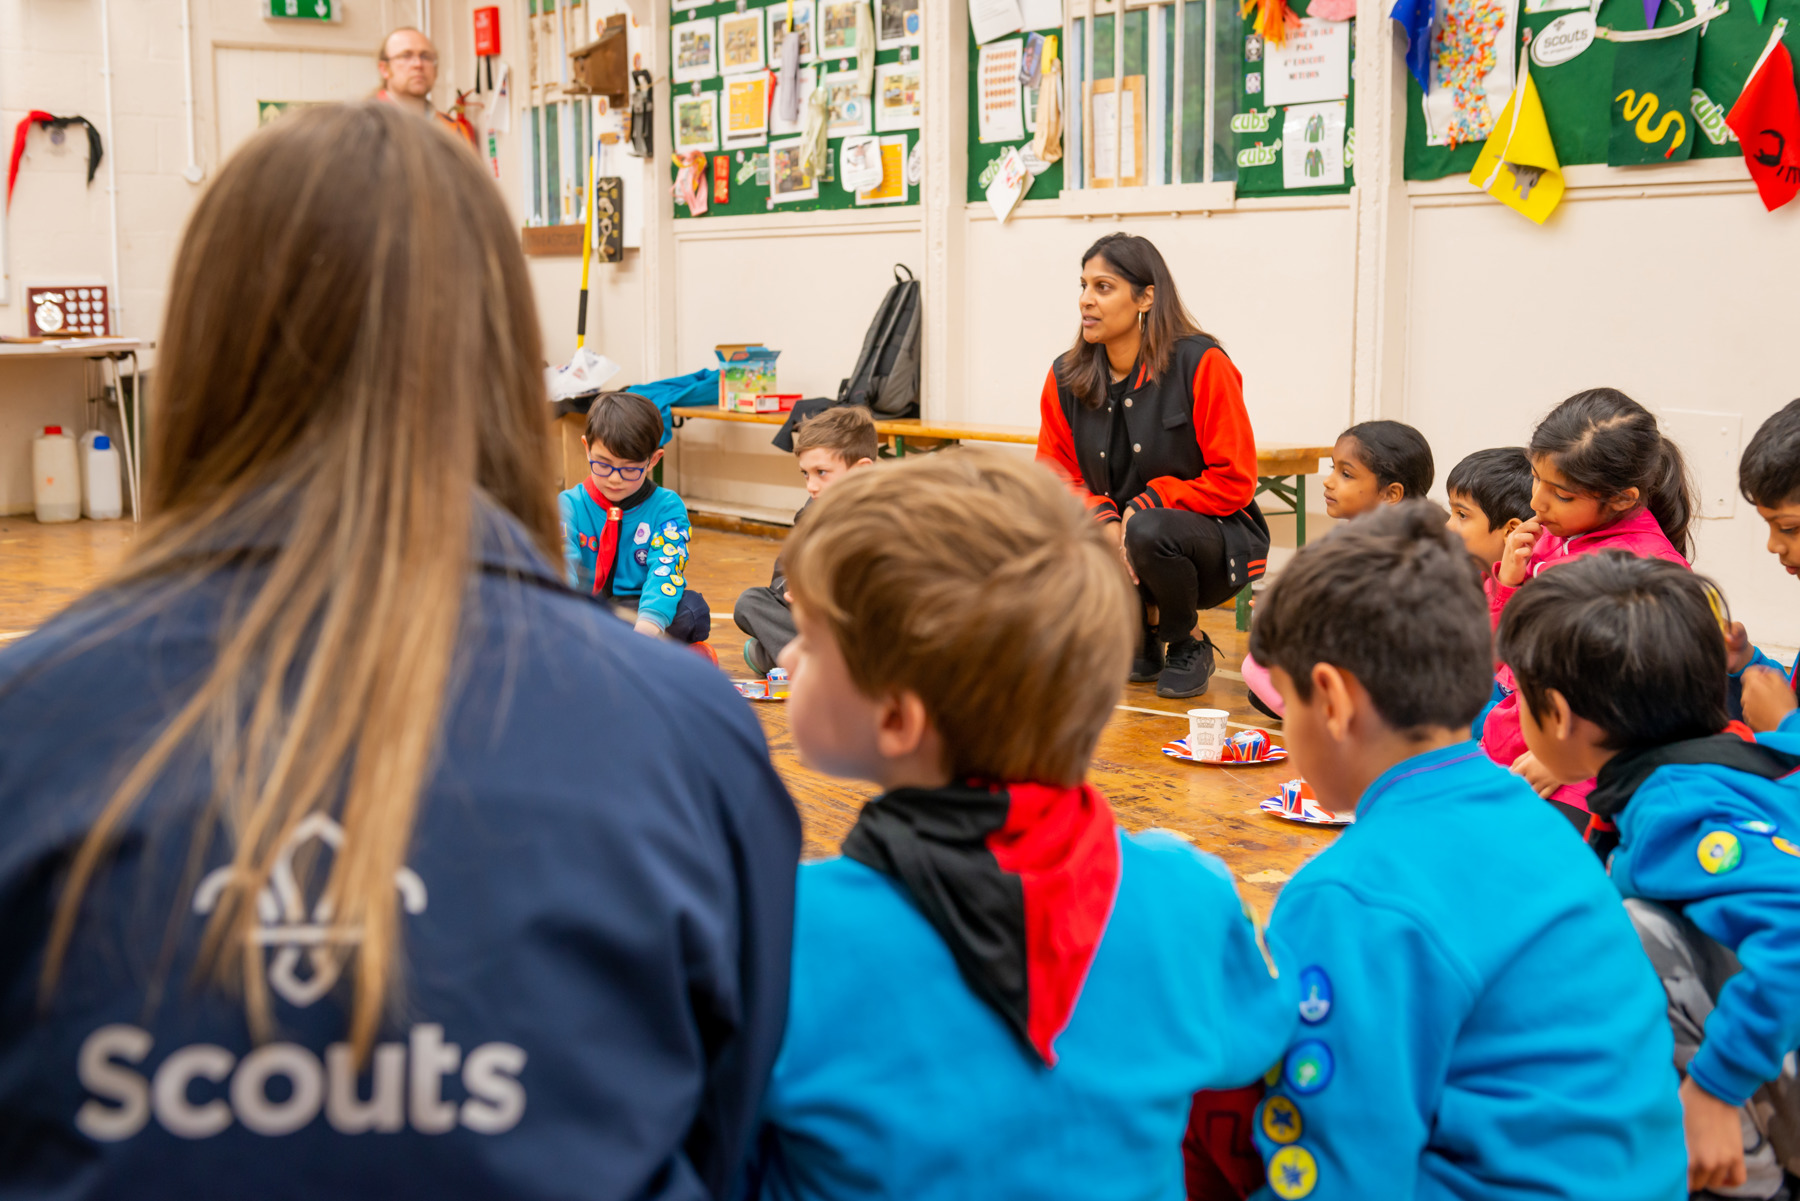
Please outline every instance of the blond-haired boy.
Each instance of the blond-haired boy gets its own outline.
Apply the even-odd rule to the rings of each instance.
[[[844,405],[827,410],[801,423],[793,437],[794,452],[809,499],[795,515],[796,525],[816,497],[850,470],[873,464],[879,453],[879,440],[870,410],[860,405]],[[796,631],[787,598],[787,586],[782,560],[778,555],[769,586],[748,588],[739,597],[732,614],[738,628],[749,636],[744,647],[745,663],[759,675],[767,674]]]
[[[1168,833],[1125,836],[1084,773],[1126,677],[1136,635],[1134,597],[1116,555],[1060,482],[1041,466],[976,451],[951,451],[846,478],[815,506],[786,549],[798,634],[781,658],[794,677],[788,711],[798,751],[815,769],[880,785],[835,858],[800,868],[788,1031],[765,1101],[758,1167],[761,1195],[786,1198],[985,1197],[1181,1198],[1181,1134],[1196,1090],[1246,1085],[1275,1061],[1295,1019],[1295,999],[1275,981],[1224,866]]]

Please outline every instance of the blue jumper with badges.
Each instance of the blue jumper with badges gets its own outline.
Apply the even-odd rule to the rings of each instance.
[[[1800,883],[1800,776],[1772,779],[1716,764],[1671,764],[1655,768],[1616,817],[1620,841],[1609,867],[1619,893],[1676,906],[1705,934],[1735,952],[1742,969],[1723,986],[1688,1071],[1697,1084],[1719,1100],[1742,1105],[1760,1085],[1779,1076],[1784,1056],[1800,1047]],[[1791,716],[1778,733],[1760,735],[1758,743],[1777,751],[1800,756],[1800,730]]]
[[[1194,1091],[1248,1084],[1273,1061],[1294,1027],[1293,988],[1273,978],[1224,865],[1166,833],[1119,834],[1120,867],[1116,898],[1051,1068],[1026,1049],[1003,1018],[970,988],[945,942],[900,882],[847,857],[804,865],[799,873],[791,998],[783,1047],[764,1102],[760,1196],[768,1201],[843,1201],[884,1198],[1082,1198],[1086,1201],[1181,1201],[1184,1191],[1180,1146]]]
[[[1268,938],[1284,977],[1298,980],[1300,1028],[1256,1117],[1255,1134],[1268,1170],[1263,1199],[1606,1197],[1611,1201],[1679,1201],[1686,1196],[1686,1158],[1664,994],[1625,913],[1593,855],[1559,815],[1470,741],[1411,758],[1385,772],[1362,795],[1354,823],[1285,888],[1271,918]]]
[[[603,592],[611,597],[636,604],[639,617],[667,630],[674,619],[686,586],[685,574],[691,531],[686,505],[676,493],[646,478],[644,486],[617,505],[622,514],[616,536],[614,567]],[[594,593],[597,559],[605,540],[608,510],[583,483],[560,493],[558,501],[564,536],[568,583],[584,593]]]

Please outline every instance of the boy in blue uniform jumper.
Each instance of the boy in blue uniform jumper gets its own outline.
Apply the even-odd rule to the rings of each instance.
[[[682,643],[703,643],[709,638],[711,615],[704,597],[685,583],[691,532],[686,506],[676,493],[657,484],[649,473],[661,459],[662,418],[653,402],[630,392],[614,392],[596,396],[588,412],[583,442],[590,465],[589,478],[558,495],[568,582],[579,590],[635,611],[635,629],[651,636],[662,634]]]
[[[1754,740],[1727,730],[1725,648],[1717,593],[1706,579],[1659,561],[1605,553],[1558,567],[1519,592],[1502,622],[1499,648],[1520,682],[1524,736],[1545,767],[1560,779],[1596,777],[1591,811],[1617,828],[1598,845],[1668,991],[1687,1138],[1690,1188],[1758,1198],[1786,1196],[1782,1168],[1796,1164],[1793,1074],[1783,1067],[1800,1043],[1800,841],[1800,730],[1767,733]]]
[[[1795,399],[1765,421],[1747,445],[1739,463],[1740,490],[1769,528],[1766,548],[1791,576],[1800,576],[1800,399]],[[1729,698],[1733,714],[1757,731],[1800,732],[1800,662],[1788,669],[1751,644],[1741,624],[1732,624],[1727,638],[1733,680]]]
[[[1685,1195],[1679,1107],[1661,991],[1605,874],[1563,819],[1469,739],[1468,724],[1484,705],[1492,677],[1489,622],[1475,563],[1435,505],[1413,500],[1361,518],[1302,550],[1260,603],[1251,650],[1270,669],[1287,707],[1285,734],[1294,762],[1328,809],[1356,811],[1356,822],[1283,889],[1267,937],[1283,973],[1300,987],[1299,1029],[1255,1118],[1269,1183],[1259,1198],[1606,1198],[1610,1201],[1676,1201]]]
[[[799,754],[817,770],[880,784],[835,858],[800,867],[788,1027],[764,1105],[757,1195],[773,1198],[1065,1198],[1179,1201],[1184,1191],[1180,1142],[1195,1091],[1250,1084],[1273,1062],[1295,1021],[1295,994],[1273,976],[1225,867],[1169,833],[1123,834],[1103,796],[1082,779],[1123,685],[1136,638],[1136,600],[1115,554],[1058,479],[1041,467],[982,452],[954,451],[849,475],[816,501],[784,551],[799,632],[780,660],[793,673],[789,715]]]

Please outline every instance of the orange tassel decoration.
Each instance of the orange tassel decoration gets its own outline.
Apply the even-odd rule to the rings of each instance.
[[[1261,36],[1268,45],[1282,45],[1290,29],[1299,27],[1299,18],[1289,10],[1287,0],[1241,0],[1241,14],[1254,32]]]

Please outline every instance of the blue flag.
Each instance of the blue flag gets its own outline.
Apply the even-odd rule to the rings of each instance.
[[[1430,34],[1435,14],[1435,0],[1396,0],[1390,16],[1401,24],[1409,40],[1405,60],[1409,70],[1424,91],[1429,94],[1430,86],[1431,39]]]

